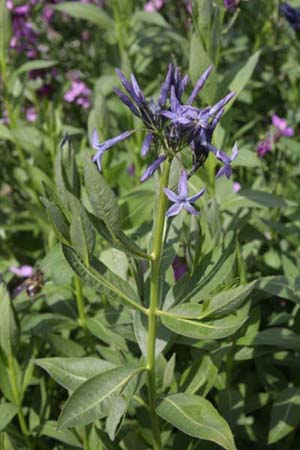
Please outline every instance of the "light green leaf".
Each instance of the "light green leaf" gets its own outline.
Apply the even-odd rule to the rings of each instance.
[[[117,396],[112,402],[106,422],[105,428],[112,442],[115,438],[116,433],[122,418],[125,414],[127,409],[127,403],[122,396]]]
[[[176,333],[193,339],[202,339],[207,340],[224,338],[233,334],[247,321],[247,312],[248,308],[243,307],[238,310],[236,314],[232,314],[221,319],[212,321],[206,321],[194,320],[184,317],[197,317],[200,311],[199,305],[193,304],[187,305],[180,305],[165,313],[167,315],[162,315],[162,321],[165,326]]]
[[[276,395],[272,408],[271,413],[271,421],[269,433],[268,438],[268,444],[273,444],[284,437],[295,429],[300,423],[300,388],[289,388],[282,391]]]
[[[50,222],[55,234],[59,241],[66,245],[70,245],[69,227],[66,219],[60,208],[51,202],[45,197],[41,197],[41,201],[45,208]]]
[[[246,346],[271,346],[280,347],[281,349],[300,350],[300,336],[290,330],[285,328],[274,327],[259,332],[253,335],[244,336],[238,339],[237,345]]]
[[[260,50],[255,53],[248,59],[246,63],[242,63],[240,68],[236,73],[231,81],[229,85],[229,90],[236,93],[236,97],[238,96],[241,91],[242,91],[249,81],[256,66],[258,62],[260,55]]]
[[[8,293],[4,285],[1,282],[0,287],[0,347],[7,357],[13,354],[17,347],[19,342],[19,327],[18,320]]]
[[[80,19],[86,20],[97,25],[102,28],[106,29],[108,31],[114,30],[115,23],[106,12],[101,8],[96,6],[96,5],[78,2],[64,2],[59,4],[54,7],[57,10],[70,15],[75,18]]]
[[[117,199],[113,191],[108,185],[102,175],[97,169],[94,163],[87,161],[85,168],[85,183],[89,197],[89,199],[97,217],[102,220],[107,228],[113,236],[120,230],[120,211]]]
[[[242,190],[241,192],[232,194],[221,206],[221,211],[230,210],[235,210],[239,208],[262,208],[266,207],[271,208],[275,208],[286,207],[287,203],[283,197],[276,196],[263,191],[253,190]]]
[[[98,358],[89,357],[79,358],[65,358],[55,357],[51,358],[35,359],[35,364],[47,371],[50,376],[59,384],[70,391],[74,391],[83,383],[88,379],[112,369],[115,367],[112,363]]]
[[[46,69],[53,66],[57,64],[57,61],[56,61],[35,60],[23,64],[17,69],[16,74],[20,74],[34,70]]]
[[[139,312],[136,312],[134,316],[134,323],[133,323],[135,335],[139,346],[142,353],[145,357],[147,356],[148,328],[148,322],[146,317]],[[168,343],[169,339],[170,339],[171,335],[170,331],[160,322],[158,322],[157,327],[157,333],[155,345],[155,356],[157,357],[164,349]]]
[[[6,427],[11,421],[18,411],[18,406],[12,403],[1,403],[0,406],[0,431],[3,431]]]
[[[14,142],[14,137],[9,128],[4,124],[0,122],[0,139],[3,140],[7,140],[13,142]]]
[[[165,398],[159,405],[156,410],[157,414],[165,420],[186,434],[201,439],[211,441],[221,446],[227,450],[236,450],[232,434],[228,425],[209,401],[196,395],[180,393]]]
[[[38,429],[40,437],[41,436],[47,436],[57,440],[69,446],[77,448],[82,449],[82,444],[74,432],[70,430],[57,430],[57,423],[54,421],[47,421],[46,423],[42,425],[42,427]]]
[[[297,302],[299,302],[299,294],[294,288],[290,280],[283,276],[270,276],[268,277],[264,277],[260,279],[257,285],[257,289],[260,289],[272,295]]]
[[[252,291],[255,286],[256,280],[246,285],[243,285],[236,288],[231,289],[227,291],[223,291],[212,297],[208,302],[203,304],[203,309],[200,314],[200,318],[204,318],[208,317],[212,318],[219,318],[226,315],[230,314],[238,309],[244,302]]]
[[[163,381],[163,391],[164,391],[171,386],[175,378],[174,379],[174,374],[176,359],[176,355],[174,352],[173,354],[167,363],[164,374]]]
[[[66,403],[60,416],[58,422],[58,428],[60,429],[78,426],[82,426],[95,421],[107,415],[107,403],[115,398],[129,382],[129,381],[142,370],[131,366],[126,366],[121,368],[116,368],[96,376],[83,383],[79,387],[71,396]]]
[[[10,14],[8,9],[6,5],[6,0],[0,0],[0,59],[4,60],[6,59],[6,55],[8,50],[11,37],[11,23]]]

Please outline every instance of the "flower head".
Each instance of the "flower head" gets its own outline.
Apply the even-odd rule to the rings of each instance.
[[[34,272],[34,268],[32,266],[28,265],[22,265],[24,266],[16,267],[10,267],[10,272],[14,273],[16,276],[25,278],[30,277],[31,277]]]
[[[175,204],[170,207],[166,213],[167,218],[168,217],[176,215],[180,213],[182,209],[186,209],[190,213],[194,215],[198,215],[201,213],[195,209],[192,204],[204,194],[205,190],[204,188],[195,195],[191,197],[188,197],[188,193],[187,172],[184,170],[182,170],[178,186],[178,194],[176,194],[168,188],[164,188],[165,195]]]

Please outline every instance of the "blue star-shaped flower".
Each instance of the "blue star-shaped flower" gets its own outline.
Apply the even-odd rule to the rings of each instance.
[[[205,189],[203,189],[193,196],[188,198],[188,196],[187,172],[184,170],[182,170],[178,186],[178,195],[169,189],[168,188],[164,188],[165,195],[175,204],[170,207],[166,213],[166,216],[169,217],[174,216],[180,213],[182,209],[186,209],[190,213],[194,215],[200,215],[200,212],[195,209],[192,204],[204,194]]]

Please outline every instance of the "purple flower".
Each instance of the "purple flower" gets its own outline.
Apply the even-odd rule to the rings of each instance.
[[[238,4],[240,0],[224,0],[224,7],[227,9],[234,9]]]
[[[267,153],[272,151],[272,146],[270,138],[270,136],[267,136],[266,138],[258,143],[256,150],[259,157],[263,158],[266,154]]]
[[[150,178],[158,168],[162,162],[166,159],[166,155],[162,155],[154,161],[146,170],[142,175],[140,179],[141,182],[143,182]]]
[[[232,171],[231,165],[230,163],[234,160],[235,160],[238,155],[238,149],[237,144],[236,142],[232,150],[232,156],[230,157],[225,153],[219,150],[217,151],[216,155],[217,159],[223,163],[224,164],[222,168],[217,172],[216,178],[218,178],[224,175],[229,179],[231,177]]]
[[[300,8],[295,8],[290,5],[286,2],[285,2],[280,5],[279,9],[281,13],[289,23],[292,28],[297,32],[300,28]]]
[[[274,114],[273,116],[272,114],[272,123],[275,128],[279,131],[281,136],[290,137],[294,135],[294,132],[292,127],[288,127],[286,119],[282,118],[281,119],[278,115]]]
[[[180,257],[177,255],[176,255],[172,263],[173,272],[175,280],[176,283],[187,271],[187,266],[185,258]]]
[[[174,216],[180,213],[182,209],[186,209],[190,213],[194,215],[198,215],[201,213],[195,209],[192,204],[204,194],[205,190],[204,188],[195,195],[191,197],[188,197],[188,193],[187,172],[184,170],[182,170],[178,186],[178,195],[169,189],[168,188],[164,188],[165,195],[175,204],[170,207],[166,213],[166,216],[169,217]]]
[[[10,267],[10,272],[14,273],[16,276],[25,278],[30,277],[31,277],[34,272],[34,268],[32,266],[28,265],[22,265],[24,266],[16,267]]]
[[[99,171],[101,171],[101,163],[103,155],[105,152],[116,144],[123,141],[129,137],[134,132],[132,131],[127,131],[113,138],[106,141],[101,144],[99,140],[99,138],[96,129],[93,131],[92,140],[91,138],[92,147],[96,150],[96,154],[93,158],[93,162],[96,162],[98,167]]]

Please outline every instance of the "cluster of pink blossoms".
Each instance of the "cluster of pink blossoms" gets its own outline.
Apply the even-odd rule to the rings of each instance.
[[[91,101],[90,99],[92,91],[90,89],[84,82],[80,80],[80,75],[77,71],[75,72],[70,72],[69,76],[71,80],[71,85],[69,89],[65,92],[64,96],[64,100],[70,103],[74,103],[81,106],[85,109],[89,109],[91,105]]]
[[[264,157],[267,153],[272,151],[274,144],[278,142],[282,136],[287,137],[291,137],[295,134],[293,128],[288,126],[286,119],[282,118],[275,114],[272,117],[272,124],[275,128],[275,132],[269,132],[266,137],[266,138],[259,142],[256,149],[259,157]]]

